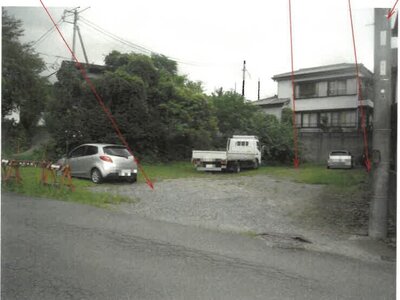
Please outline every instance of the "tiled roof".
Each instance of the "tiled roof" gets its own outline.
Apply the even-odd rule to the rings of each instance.
[[[266,98],[251,102],[254,105],[264,106],[271,105],[277,105],[282,104],[282,105],[287,103],[291,100],[288,98],[278,98],[277,96],[273,96],[273,97]]]
[[[294,71],[294,76],[298,77],[303,76],[321,74],[338,73],[346,71],[355,72],[355,63],[341,63],[339,64],[328,65],[309,68],[305,68]],[[291,77],[291,72],[288,72],[280,74],[275,75],[271,78],[274,80],[286,79],[287,77]],[[366,68],[365,68],[363,64],[359,64],[360,73],[365,73],[371,76],[374,75]]]

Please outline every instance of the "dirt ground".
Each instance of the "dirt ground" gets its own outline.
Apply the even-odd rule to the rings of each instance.
[[[322,185],[313,185],[298,183],[287,180],[280,180],[266,175],[234,177],[226,177],[216,174],[214,179],[194,178],[166,180],[157,183],[153,191],[145,184],[106,184],[95,188],[96,191],[104,191],[130,197],[136,201],[119,205],[117,209],[133,215],[137,214],[154,219],[186,225],[203,227],[215,230],[234,232],[256,236],[265,239],[266,243],[278,247],[291,247],[303,249],[313,249],[344,254],[350,254],[358,252],[356,256],[369,255],[362,249],[354,249],[353,244],[363,243],[367,235],[368,211],[368,194],[361,189],[357,189],[344,191],[339,189]]]

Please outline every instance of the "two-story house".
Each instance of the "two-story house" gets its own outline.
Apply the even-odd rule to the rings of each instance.
[[[361,102],[357,92],[357,81],[355,64],[344,63],[333,65],[321,66],[312,68],[300,69],[294,72],[295,90],[296,125],[299,129],[299,138],[303,147],[302,157],[309,161],[322,162],[327,158],[329,151],[337,149],[346,149],[352,152],[356,159],[361,159],[363,151],[363,142],[361,131],[362,109],[365,114],[365,118],[367,129],[372,125],[373,103],[372,99],[373,93],[373,73],[359,63],[359,74],[361,81]],[[278,91],[277,96],[252,102],[262,108],[265,112],[279,116],[277,112],[277,104],[279,103],[281,109],[285,107],[293,108],[293,97],[291,72],[274,75],[272,79],[278,83]]]

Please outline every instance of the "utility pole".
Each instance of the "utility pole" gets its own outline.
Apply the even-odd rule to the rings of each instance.
[[[74,16],[73,27],[73,42],[72,49],[74,54],[76,53],[75,49],[76,41],[76,36],[77,26],[78,14],[77,9],[76,7],[73,11]],[[74,59],[73,54],[71,60],[73,61]]]
[[[78,24],[79,14],[88,9],[89,7],[86,8],[80,11],[78,11],[79,7],[77,7],[71,10],[66,10],[64,11],[64,15],[63,17],[65,22],[72,24],[73,24],[73,33],[72,50],[75,55],[76,55],[76,33],[78,33],[79,40],[81,45],[85,60],[85,61],[88,65],[88,59],[86,51],[80,31]],[[67,17],[66,13],[69,13],[73,15],[73,22],[65,21],[66,16]],[[73,55],[72,54],[71,60],[73,61],[75,60]]]
[[[242,88],[242,95],[244,98],[245,90],[245,78],[246,66],[246,62],[244,59],[243,66],[243,71],[242,69],[243,73]]]
[[[389,9],[375,8],[374,15],[375,22],[374,57],[374,100],[373,139],[373,156],[372,161],[373,165],[372,180],[373,193],[370,206],[369,231],[369,236],[373,238],[386,238],[387,234],[388,202],[390,160],[391,124],[391,113],[392,91],[391,78],[392,70],[391,30],[390,21],[386,16],[388,13]]]
[[[260,79],[258,79],[258,100],[260,100]]]

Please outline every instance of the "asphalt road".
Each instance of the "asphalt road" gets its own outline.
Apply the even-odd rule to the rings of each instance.
[[[243,235],[226,233],[148,219],[138,216],[76,204],[42,199],[33,199],[10,194],[2,194],[1,289],[1,299],[395,299],[395,264],[388,262],[370,262],[317,252],[292,249],[271,248],[261,239]]]

